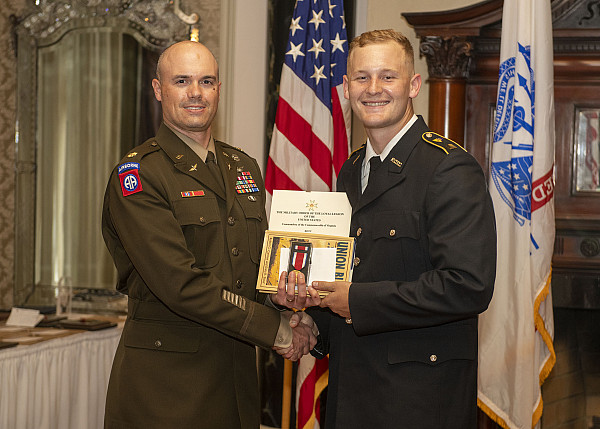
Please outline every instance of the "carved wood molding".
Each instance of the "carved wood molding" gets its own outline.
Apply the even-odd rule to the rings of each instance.
[[[467,78],[468,74],[473,46],[465,37],[454,37],[426,36],[421,38],[420,49],[420,54],[426,57],[427,61],[429,78]]]

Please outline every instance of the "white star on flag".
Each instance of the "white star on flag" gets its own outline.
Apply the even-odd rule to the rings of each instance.
[[[319,68],[318,69],[316,65],[314,65],[314,72],[312,76],[310,77],[316,79],[316,85],[318,85],[320,81],[320,79],[326,79],[326,77],[323,73],[324,65]]]
[[[321,10],[318,14],[314,11],[312,11],[313,17],[309,22],[315,25],[315,31],[318,30],[320,24],[324,24],[326,22],[321,18],[324,10]]]
[[[290,41],[291,48],[287,53],[286,51],[286,55],[292,55],[293,57],[294,63],[296,60],[298,55],[299,56],[305,56],[305,55],[301,50],[303,43],[299,43],[298,45],[294,45],[294,43]]]
[[[299,30],[303,30],[299,23],[301,17],[297,17],[296,19],[292,19],[291,23],[290,28],[292,35],[293,36],[294,36],[296,31]]]
[[[341,52],[345,52],[343,46],[343,44],[347,41],[343,39],[340,39],[339,33],[337,33],[335,38],[334,40],[330,40],[330,42],[332,45],[333,46],[332,53],[336,51],[336,50],[340,50]]]
[[[328,1],[329,5],[329,11],[330,17],[334,17],[333,13],[333,9],[338,6],[336,4],[332,5],[330,1]]]
[[[310,52],[314,52],[315,54],[315,59],[318,59],[319,53],[324,52],[326,51],[322,48],[322,45],[323,39],[322,39],[318,42],[315,41],[315,39],[311,39],[313,40],[313,47],[308,50]]]

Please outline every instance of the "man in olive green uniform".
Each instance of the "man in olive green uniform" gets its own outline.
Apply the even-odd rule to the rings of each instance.
[[[161,55],[153,85],[155,96],[163,106],[163,122],[156,136],[129,152],[111,174],[105,197],[103,212],[103,235],[118,271],[118,289],[129,296],[129,312],[114,361],[109,384],[105,417],[105,428],[258,428],[260,411],[256,366],[255,345],[275,349],[287,358],[297,359],[316,343],[311,319],[306,315],[294,316],[257,303],[255,288],[263,234],[266,227],[263,180],[256,161],[240,150],[211,138],[211,124],[217,111],[220,89],[217,62],[207,48],[196,42],[181,42],[170,47]]]

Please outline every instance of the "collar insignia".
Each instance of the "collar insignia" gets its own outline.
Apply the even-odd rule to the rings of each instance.
[[[399,167],[402,167],[403,163],[395,158],[396,157],[392,157],[391,160],[392,163]]]

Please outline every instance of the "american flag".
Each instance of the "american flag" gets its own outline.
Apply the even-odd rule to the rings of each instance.
[[[333,190],[337,174],[349,153],[350,122],[351,112],[349,103],[343,96],[343,76],[346,72],[348,45],[345,20],[342,0],[297,0],[291,23],[285,61],[282,69],[278,104],[266,172],[265,185],[268,193],[267,212],[270,208],[270,198],[274,189],[291,190],[324,191]],[[296,393],[298,429],[320,428],[319,395],[328,383],[327,359],[317,360],[309,355],[301,359],[298,367]]]
[[[296,5],[290,27],[288,44],[281,76],[278,105],[266,172],[265,184],[269,195],[276,189],[325,191],[333,190],[336,176],[349,153],[350,120],[351,114],[349,102],[343,98],[342,80],[346,70],[348,42],[342,0],[299,0]]]

